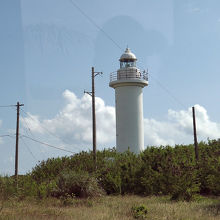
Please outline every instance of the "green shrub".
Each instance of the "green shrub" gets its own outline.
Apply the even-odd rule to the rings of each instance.
[[[47,181],[54,180],[57,176],[63,169],[68,168],[68,163],[69,165],[70,158],[66,157],[59,158],[59,157],[57,158],[50,158],[45,161],[40,162],[32,171],[31,174],[32,177],[37,183],[41,183]]]
[[[146,206],[142,204],[143,205],[133,206],[132,209],[132,213],[134,218],[139,219],[145,219],[147,216],[147,212],[148,214],[147,208]]]
[[[175,185],[173,190],[171,194],[171,200],[182,201],[186,201],[188,202],[194,200],[199,191],[199,187],[198,183],[194,182],[194,183],[190,181],[190,184],[186,184],[188,183],[184,180],[183,182],[178,182],[180,183]]]
[[[60,199],[63,205],[66,206],[71,206],[75,204],[74,197],[76,196],[67,194],[65,195],[60,197]]]
[[[199,144],[200,154],[198,165],[199,177],[199,182],[201,183],[200,192],[203,194],[205,194],[220,195],[220,140],[214,140],[210,141],[209,139],[208,145],[202,142]]]
[[[7,199],[12,196],[15,195],[16,191],[15,183],[14,178],[10,177],[7,176],[3,177],[0,176],[0,198],[5,199]]]
[[[39,197],[51,195],[51,191],[55,192],[62,191],[60,187],[55,190],[58,179],[65,179],[62,175],[64,169],[74,171],[74,175],[85,174],[90,178],[94,178],[96,183],[98,182],[101,187],[109,194],[121,194],[132,193],[144,195],[171,195],[172,199],[191,200],[196,193],[219,195],[220,191],[220,141],[213,140],[206,143],[203,142],[199,143],[199,161],[195,160],[194,145],[178,145],[174,147],[167,146],[165,147],[147,147],[141,154],[136,155],[128,151],[123,153],[119,153],[114,149],[97,151],[97,169],[95,172],[92,152],[81,152],[70,157],[54,158],[43,161],[33,169],[30,175],[33,182],[30,180],[28,184],[24,185],[27,189],[25,191],[29,188],[29,193],[35,195],[35,187]],[[55,185],[47,188],[47,185],[54,181]]]
[[[102,160],[102,166],[99,166],[98,169],[97,175],[99,182],[105,191],[109,194],[117,194],[134,193],[136,186],[137,188],[136,181],[136,174],[137,172],[140,168],[141,161],[139,160],[139,156],[129,151],[123,152],[125,153],[110,152],[110,155],[106,155],[106,150],[105,152],[105,156],[104,154],[102,158],[100,154],[99,160]]]
[[[57,189],[56,181],[54,180],[52,180],[48,182],[43,182],[38,185],[37,190],[37,194],[40,199],[48,197]]]
[[[57,188],[53,193],[54,196],[58,197],[62,196],[63,197],[70,196],[74,196],[82,198],[93,197],[100,196],[104,194],[104,190],[99,186],[97,181],[96,178],[88,174],[88,172],[77,172],[70,170],[66,170],[62,172],[61,172],[57,178]]]

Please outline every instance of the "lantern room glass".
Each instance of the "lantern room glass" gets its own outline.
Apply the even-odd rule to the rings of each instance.
[[[136,61],[132,60],[133,61],[129,60],[125,60],[127,61],[121,61],[120,64],[120,68],[136,67]]]

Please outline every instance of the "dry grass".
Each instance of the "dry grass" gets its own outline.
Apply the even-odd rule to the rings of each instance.
[[[26,199],[22,201],[18,201],[14,198],[4,202],[3,208],[0,212],[0,219],[32,220],[39,219],[47,220],[48,219],[67,220],[71,219],[82,220],[126,220],[133,219],[131,211],[132,206],[136,205],[145,204],[148,209],[148,219],[155,220],[198,220],[220,220],[220,202],[217,198],[213,199],[209,198],[203,198],[196,202],[172,202],[166,197],[149,197],[127,196],[106,196],[102,198],[89,200],[73,200],[71,205],[65,206],[63,204],[60,200],[49,198],[51,199],[40,200]]]

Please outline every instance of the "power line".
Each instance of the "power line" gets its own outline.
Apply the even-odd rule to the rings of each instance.
[[[26,131],[27,134],[28,136],[27,130],[30,132],[31,136],[35,138],[35,137],[32,132],[29,126],[28,125],[28,121],[27,123],[26,118],[23,118],[23,120],[24,124],[23,125],[25,124],[26,128],[26,129],[25,131]]]
[[[121,50],[123,50],[121,46],[108,34],[98,25],[94,22],[94,20],[85,13],[73,0],[69,0],[72,5],[79,10],[82,15],[88,19],[86,20],[88,20],[97,28],[112,42]],[[176,98],[166,87],[151,75],[152,79],[167,93],[170,97],[183,107],[186,108],[184,104],[183,106],[183,103]]]
[[[60,141],[60,138],[56,135],[50,131],[45,127],[41,124],[39,124],[41,128],[42,128],[46,131],[51,135],[59,139]],[[29,117],[33,120],[35,120],[35,118],[33,118],[30,114],[26,112],[22,109],[22,113],[23,112]],[[27,128],[30,130],[31,130],[29,127]],[[26,122],[27,124],[27,121]]]
[[[73,0],[69,0],[72,5],[79,10],[79,11],[83,16],[87,18],[87,20],[88,20],[97,28],[111,41],[121,50],[123,50],[117,42],[108,34],[98,25],[95,23],[95,21],[86,14]]]
[[[159,87],[163,90],[177,103],[185,109],[186,108],[187,110],[187,108],[176,96],[172,94],[172,92],[155,77],[151,74],[150,77],[157,83]],[[142,64],[141,66],[138,66],[145,71],[143,67],[142,68]],[[147,73],[148,75],[148,71],[147,69]]]
[[[59,139],[61,139],[59,137],[51,132],[45,127],[41,124],[39,124],[39,126],[49,133],[51,135]],[[35,117],[34,119],[30,114],[26,112],[22,109],[23,114],[24,113],[34,121],[35,121]],[[27,126],[29,130],[30,131],[31,131],[30,127]],[[25,124],[26,122],[26,126],[28,122],[26,120]],[[33,137],[33,134],[32,135]]]
[[[151,77],[159,86],[161,88],[170,96],[173,100],[184,108],[187,108],[179,99],[172,94],[172,92],[170,92],[170,90],[156,79],[156,78],[151,75]]]
[[[39,124],[40,127],[44,129],[44,130],[48,132],[48,134],[49,134],[54,137],[63,142],[64,140],[50,131],[44,126],[41,124]],[[33,120],[35,120],[35,118],[33,118],[30,114],[26,112],[22,109],[20,110]],[[32,132],[31,131],[30,127],[27,125],[27,127],[30,132],[34,138],[35,138]],[[74,146],[76,148],[80,151],[81,149],[78,147]],[[72,145],[71,145],[67,143],[64,144],[68,144],[67,145],[72,147]],[[27,120],[26,122],[25,120],[26,124],[28,124]]]
[[[24,137],[33,141],[39,143],[43,145],[57,149],[63,151],[75,154],[75,152],[68,150],[62,149],[64,148],[59,147],[46,143],[43,142],[27,136],[26,135],[22,135],[22,137]]]
[[[21,139],[23,143],[29,152],[36,161],[37,161],[37,159],[32,152],[29,147],[24,140],[24,139],[21,135]],[[25,118],[24,118],[23,122],[25,123],[26,127],[24,127],[25,129],[26,134],[28,135],[27,129],[33,137],[34,137],[34,136],[27,124]]]
[[[35,138],[35,135],[32,133],[32,131],[31,131],[30,127],[28,126],[28,122],[26,121],[26,118],[23,118],[23,122],[25,123],[23,124],[24,127],[23,127],[25,131],[28,136],[28,133],[27,130],[29,131],[30,134],[32,137]],[[46,154],[42,151],[43,154],[44,154],[44,156],[46,156]],[[24,124],[25,124],[25,125]],[[25,127],[26,126],[26,127]]]
[[[24,140],[22,136],[21,139],[23,143],[29,152],[36,161],[37,161],[36,157],[34,155]]]
[[[11,107],[15,107],[17,105],[4,105],[0,106],[0,108]]]
[[[1,139],[3,137],[14,137],[12,135],[6,134],[4,135],[0,135]]]

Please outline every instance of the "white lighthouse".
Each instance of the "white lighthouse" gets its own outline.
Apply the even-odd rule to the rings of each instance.
[[[129,149],[131,152],[138,153],[144,149],[144,135],[143,112],[143,95],[142,88],[148,85],[147,73],[142,73],[136,66],[137,57],[131,52],[129,48],[126,48],[125,52],[121,56],[119,60],[120,62],[120,68],[117,72],[110,75],[110,81],[109,86],[115,89],[116,120],[116,148],[118,152],[123,152]]]

